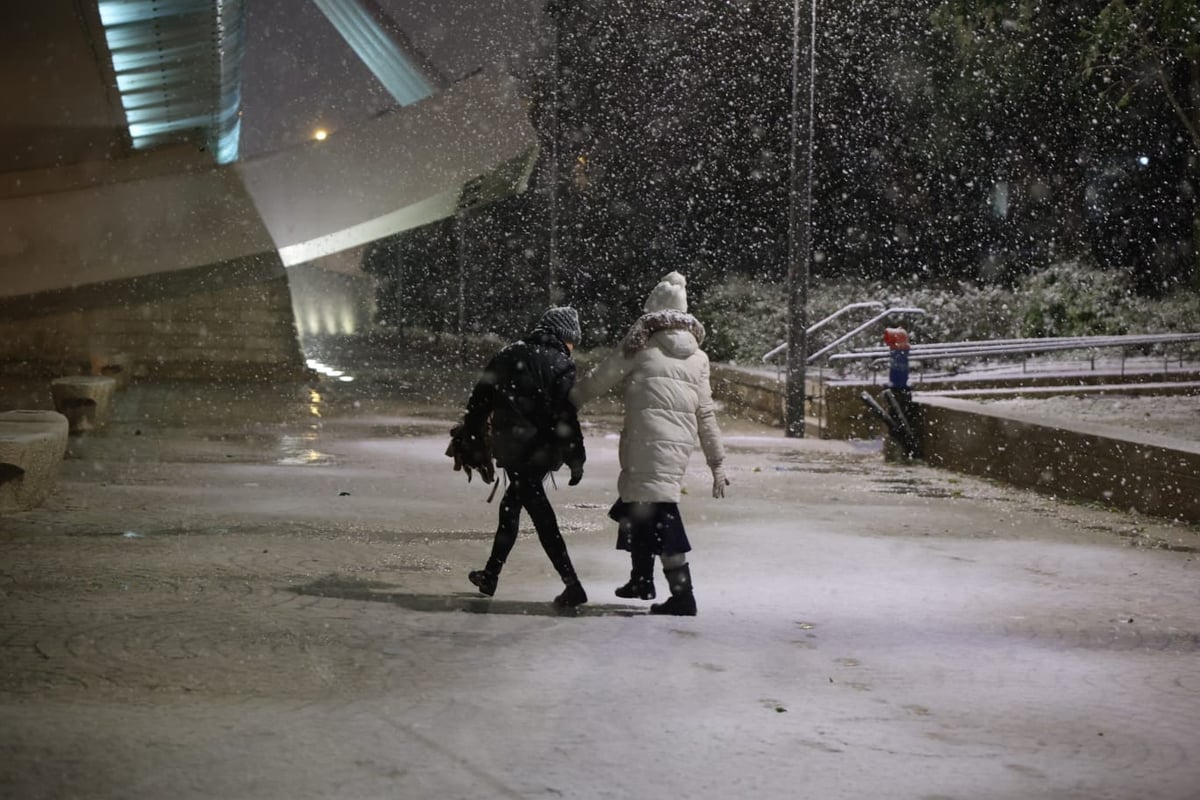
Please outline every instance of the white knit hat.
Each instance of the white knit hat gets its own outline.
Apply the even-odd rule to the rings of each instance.
[[[644,313],[650,313],[668,310],[687,311],[686,278],[675,270],[665,276],[651,291],[644,305]]]

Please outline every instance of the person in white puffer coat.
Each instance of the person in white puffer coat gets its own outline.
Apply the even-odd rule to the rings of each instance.
[[[722,498],[729,483],[723,470],[724,452],[711,392],[709,359],[701,347],[705,334],[703,325],[687,311],[686,279],[677,272],[670,272],[654,287],[645,303],[644,312],[625,336],[619,352],[606,360],[576,384],[571,396],[578,408],[621,384],[624,414],[619,450],[618,498],[608,515],[619,523],[617,548],[630,551],[632,566],[630,581],[616,590],[617,597],[649,599],[656,597],[653,578],[654,557],[659,556],[672,595],[666,602],[652,605],[651,614],[695,615],[697,608],[686,554],[691,550],[678,506],[683,478],[698,440],[713,477],[713,497]]]

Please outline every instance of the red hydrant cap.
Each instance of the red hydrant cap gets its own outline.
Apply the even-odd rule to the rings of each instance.
[[[907,331],[903,328],[897,327],[895,328],[886,328],[884,334],[884,342],[891,350],[908,350],[910,347]]]

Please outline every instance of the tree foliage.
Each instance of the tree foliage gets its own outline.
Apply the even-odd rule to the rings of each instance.
[[[1195,276],[1197,75],[1197,5],[1194,0],[864,0],[819,6],[816,50],[812,230],[814,283],[887,281],[890,285],[1013,286],[1055,264],[1077,261],[1123,271],[1141,293],[1166,293]],[[458,323],[458,285],[465,286],[464,327],[510,335],[526,324],[549,299],[550,220],[556,225],[555,301],[579,305],[591,344],[618,338],[654,282],[669,269],[686,273],[693,304],[702,309],[708,290],[734,277],[778,283],[787,275],[789,172],[790,134],[792,4],[768,0],[561,0],[547,12],[543,53],[525,76],[543,152],[529,192],[478,212],[460,229],[451,221],[409,234],[390,270],[393,319],[454,328]]]
[[[1192,0],[1110,0],[1087,29],[1087,46],[1084,62],[1085,74],[1100,78],[1118,106],[1128,106],[1136,93],[1150,91],[1161,92],[1186,132],[1196,153],[1200,154],[1200,81],[1200,7]]]

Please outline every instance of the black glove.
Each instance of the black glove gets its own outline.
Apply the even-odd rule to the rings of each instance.
[[[569,486],[574,486],[580,483],[583,477],[583,464],[574,464],[569,465],[570,471],[570,475]]]

